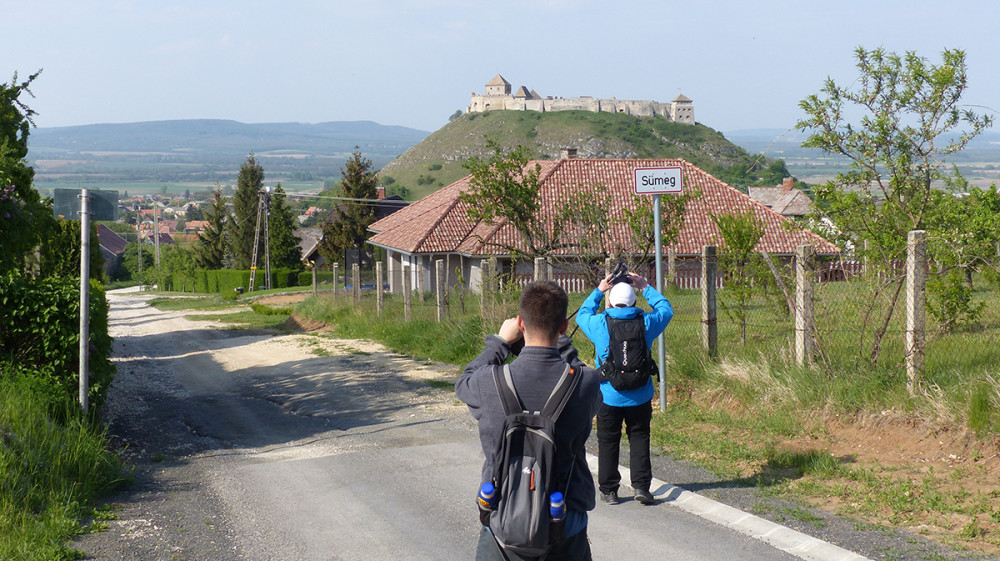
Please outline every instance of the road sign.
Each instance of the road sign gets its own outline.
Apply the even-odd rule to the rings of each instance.
[[[672,194],[681,193],[683,189],[682,184],[682,168],[678,166],[668,166],[670,167],[648,168],[635,168],[635,194]]]
[[[118,190],[92,190],[88,189],[91,198],[89,206],[92,220],[99,221],[116,221],[118,217]],[[80,200],[81,190],[56,188],[54,193],[53,213],[56,219],[75,220],[80,220],[81,201]]]

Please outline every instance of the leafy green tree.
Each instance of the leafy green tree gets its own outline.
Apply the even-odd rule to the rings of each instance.
[[[943,50],[941,64],[935,65],[911,51],[901,55],[878,49],[869,51],[859,47],[855,52],[860,77],[849,87],[841,87],[829,78],[820,93],[809,96],[798,104],[807,116],[796,124],[797,128],[811,133],[803,145],[846,157],[851,167],[817,190],[816,198],[823,211],[835,223],[837,240],[844,247],[862,248],[867,241],[869,262],[890,271],[892,262],[904,256],[908,230],[925,229],[936,200],[933,183],[944,179],[944,158],[960,149],[992,123],[992,119],[961,108],[959,102],[967,84],[965,54],[962,50]],[[902,279],[897,277],[887,284],[878,286],[876,295],[885,289],[890,294],[888,310],[872,330],[871,363],[877,361],[881,346],[901,291]],[[856,124],[848,121],[848,116],[860,115]]]
[[[34,171],[26,162],[28,150],[27,141],[34,112],[21,101],[22,94],[31,95],[29,86],[39,76],[40,71],[19,82],[16,72],[9,83],[0,83],[0,239],[4,248],[0,252],[0,273],[12,270],[27,270],[29,258],[40,241],[42,234],[50,229],[55,221],[50,207],[32,186]]]
[[[253,261],[253,252],[256,235],[257,219],[260,194],[263,188],[264,174],[262,166],[256,162],[252,152],[240,169],[237,182],[237,188],[231,199],[233,208],[233,219],[228,223],[229,231],[228,244],[229,252],[233,257],[232,267],[239,270],[249,269]],[[258,247],[257,262],[262,264],[263,246],[262,242]]]
[[[39,273],[42,278],[54,277],[79,278],[80,274],[81,252],[81,222],[77,220],[59,220],[53,222],[50,228],[40,236],[40,254]],[[90,277],[100,281],[103,277],[103,270],[104,260],[99,248],[99,242],[96,223],[91,223],[90,242]]]
[[[208,224],[203,232],[198,233],[198,243],[195,250],[194,259],[198,267],[205,269],[220,269],[225,267],[227,263],[228,247],[226,240],[227,226],[231,220],[221,188],[217,188],[209,207],[205,212]]]
[[[127,244],[123,254],[121,266],[116,280],[127,280],[139,282],[143,282],[143,274],[151,270],[154,266],[153,247],[146,245],[140,249],[139,244],[135,242],[131,242]]]
[[[754,287],[766,281],[766,277],[763,273],[762,257],[756,253],[756,247],[764,235],[766,226],[751,210],[745,212],[717,215],[710,212],[710,218],[719,230],[723,243],[723,250],[719,258],[720,269],[726,273],[725,289],[719,292],[719,303],[730,318],[739,322],[741,343],[746,344],[746,326],[750,303]]]
[[[375,202],[377,195],[378,176],[372,169],[372,162],[364,157],[357,149],[341,170],[340,192],[339,196],[345,198],[335,207],[333,219],[324,226],[321,250],[329,261],[339,261],[344,251],[354,248],[360,256],[364,255],[364,245],[369,236],[368,227],[374,220],[374,205],[367,201]]]
[[[200,206],[191,205],[186,212],[185,216],[187,221],[200,221],[205,220],[204,216],[204,212]]]
[[[286,203],[286,193],[278,182],[271,197],[271,207],[269,221],[270,256],[272,268],[302,269],[301,252],[298,245],[301,240],[294,234],[296,217],[292,210]]]
[[[518,233],[517,243],[499,245],[514,258],[521,257],[531,259],[548,256],[567,246],[562,235],[567,226],[566,220],[553,220],[540,214],[541,201],[539,195],[541,185],[539,164],[529,165],[530,153],[526,146],[520,145],[508,150],[493,139],[487,138],[487,147],[492,153],[489,158],[472,157],[463,165],[471,174],[470,189],[460,195],[460,200],[468,205],[467,213],[470,219],[493,225],[505,221]]]
[[[637,269],[655,258],[655,220],[652,197],[635,195],[633,209],[625,209],[625,219],[628,225],[636,261],[632,265]],[[665,247],[677,242],[685,221],[687,203],[701,195],[698,190],[687,190],[681,194],[661,195],[660,214],[661,243]]]

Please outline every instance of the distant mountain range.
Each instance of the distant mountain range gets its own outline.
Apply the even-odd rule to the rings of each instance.
[[[295,123],[247,124],[229,120],[174,120],[116,124],[101,124],[33,129],[29,136],[29,162],[35,169],[38,187],[85,186],[116,188],[122,184],[234,184],[240,166],[251,152],[263,166],[268,181],[287,181],[321,185],[324,179],[339,179],[339,169],[356,148],[378,168],[391,161],[427,136],[428,132],[400,126],[383,125],[369,121],[348,121],[313,124]]]
[[[727,131],[723,133],[727,139],[752,153],[760,153],[779,158],[789,155],[793,157],[815,157],[820,151],[813,149],[806,149],[801,147],[802,142],[806,140],[809,134],[794,129],[788,130],[763,128]],[[972,140],[962,153],[958,154],[954,161],[980,161],[984,158],[991,159],[1000,164],[1000,132],[988,130]]]
[[[344,121],[313,124],[297,123],[273,123],[247,124],[229,120],[172,120],[117,124],[100,124],[34,129],[29,136],[29,149],[40,154],[70,151],[92,151],[237,153],[241,154],[297,151],[314,155],[329,155],[333,153],[351,153],[356,145],[364,152],[383,156],[390,155],[394,157],[427,136],[428,132],[400,126],[383,125],[369,121]]]

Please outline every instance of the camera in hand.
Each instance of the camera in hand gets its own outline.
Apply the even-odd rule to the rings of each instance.
[[[629,276],[627,266],[623,259],[619,259],[618,263],[616,264],[611,273],[610,284],[616,284],[620,282],[625,282],[631,285],[632,280]]]

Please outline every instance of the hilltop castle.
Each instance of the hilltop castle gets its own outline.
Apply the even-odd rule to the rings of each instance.
[[[484,94],[472,93],[467,113],[478,113],[493,110],[526,110],[544,112],[550,111],[581,110],[595,112],[612,112],[638,116],[662,116],[679,123],[695,124],[693,101],[683,95],[679,95],[669,103],[663,103],[650,100],[637,100],[599,99],[588,97],[565,98],[548,96],[544,98],[535,91],[522,86],[512,95],[512,85],[498,73],[493,79],[486,83]]]

